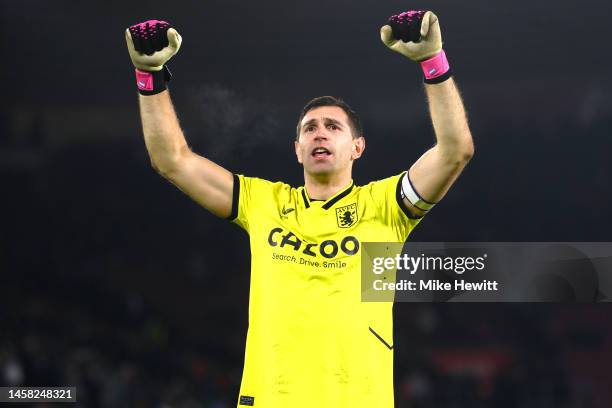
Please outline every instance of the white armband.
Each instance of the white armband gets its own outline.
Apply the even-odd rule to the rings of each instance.
[[[422,198],[416,191],[413,186],[409,178],[408,172],[406,172],[402,178],[401,195],[403,199],[407,199],[413,206],[422,211],[426,212],[430,210],[436,204],[427,201]]]

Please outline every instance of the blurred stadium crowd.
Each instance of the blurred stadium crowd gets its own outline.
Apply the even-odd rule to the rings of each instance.
[[[69,285],[51,276],[25,281],[16,276],[3,276],[2,333],[0,345],[0,372],[2,385],[77,386],[78,407],[148,407],[221,408],[233,406],[239,386],[244,332],[238,322],[231,330],[209,324],[197,341],[171,319],[170,314],[156,310],[156,305],[134,292],[102,286],[75,276]],[[597,305],[493,304],[397,304],[396,309],[396,396],[398,408],[478,408],[482,407],[511,408],[582,408],[607,407],[610,400],[608,363],[612,353],[612,331],[606,321],[607,309]],[[218,303],[218,314],[225,307],[232,308],[229,297],[226,304]],[[220,343],[214,340],[219,337],[234,340]]]

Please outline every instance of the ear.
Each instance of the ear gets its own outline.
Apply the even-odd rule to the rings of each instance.
[[[295,140],[294,143],[295,152],[297,159],[298,163],[303,164],[303,160],[302,160],[300,148],[299,141]]]
[[[363,153],[365,149],[365,138],[361,136],[353,140],[353,143],[351,155],[351,159],[354,160],[360,158]]]

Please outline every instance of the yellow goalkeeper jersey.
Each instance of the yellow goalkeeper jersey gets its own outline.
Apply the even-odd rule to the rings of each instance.
[[[362,242],[404,242],[420,219],[410,217],[399,195],[402,174],[358,187],[352,183],[326,201],[311,200],[304,187],[294,188],[287,184],[239,175],[234,178],[234,201],[231,219],[249,233],[251,252],[251,274],[248,330],[243,375],[237,407],[284,408],[388,408],[394,405],[393,380],[393,359],[392,302],[361,302],[361,276],[360,255]]]

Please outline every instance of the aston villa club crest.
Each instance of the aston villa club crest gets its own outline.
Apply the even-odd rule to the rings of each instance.
[[[358,221],[357,208],[356,202],[349,205],[337,208],[336,209],[336,213],[337,223],[340,228],[348,228],[354,225]]]

